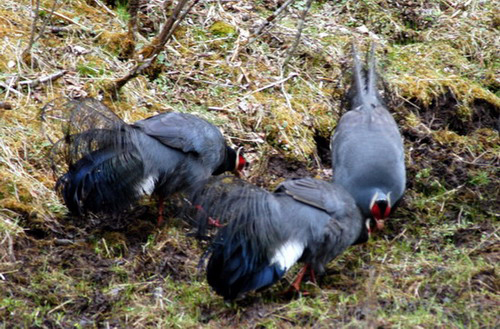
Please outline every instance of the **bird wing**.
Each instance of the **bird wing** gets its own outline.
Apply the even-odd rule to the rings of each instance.
[[[218,145],[224,145],[224,140],[222,135],[218,129],[204,120],[192,115],[184,113],[163,113],[134,123],[132,126],[140,129],[149,136],[153,137],[165,145],[169,147],[181,150],[186,153],[191,152],[202,154],[215,151],[212,149]]]
[[[294,179],[288,180],[280,184],[275,191],[274,193],[283,192],[290,196],[296,200],[303,203],[325,211],[330,214],[334,212],[337,208],[335,204],[336,200],[330,197],[332,193],[325,193],[325,189],[329,192],[332,188],[331,183],[311,178],[303,178],[299,179]]]

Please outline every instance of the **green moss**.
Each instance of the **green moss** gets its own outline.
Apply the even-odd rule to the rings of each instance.
[[[216,21],[210,26],[209,30],[213,35],[223,37],[228,36],[232,36],[236,34],[236,28],[231,25],[225,22],[221,21]]]

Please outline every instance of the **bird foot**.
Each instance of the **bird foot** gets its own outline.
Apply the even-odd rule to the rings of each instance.
[[[299,272],[296,278],[292,284],[290,286],[283,294],[298,293],[304,296],[310,295],[311,293],[305,290],[301,290],[301,284],[304,277],[307,271],[309,270],[310,278],[311,282],[316,283],[315,275],[314,271],[310,265],[305,265]]]
[[[224,226],[221,224],[219,219],[215,219],[215,220],[211,217],[208,218],[208,223],[209,225],[214,226],[218,228],[220,228]]]

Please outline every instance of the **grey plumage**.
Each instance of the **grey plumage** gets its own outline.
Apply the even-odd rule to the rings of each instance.
[[[248,291],[260,289],[275,283],[295,262],[300,261],[311,265],[314,271],[322,274],[325,265],[352,244],[365,241],[368,237],[366,227],[353,199],[342,187],[332,183],[310,178],[288,180],[279,185],[275,192],[271,193],[238,179],[225,177],[226,178],[212,178],[191,197],[192,203],[198,207],[197,220],[204,234],[209,219],[216,219],[222,224],[226,224],[216,235],[209,250],[211,254],[207,267],[207,280],[216,292],[228,299],[234,299]]]
[[[378,228],[383,227],[383,220],[403,195],[406,181],[403,142],[395,120],[387,109],[377,89],[377,75],[375,65],[374,46],[371,48],[367,71],[363,69],[359,60],[355,45],[353,45],[353,83],[347,96],[350,102],[350,110],[342,116],[331,139],[332,161],[332,166],[334,170],[333,180],[344,187],[353,196],[364,216],[376,219]]]
[[[179,191],[188,190],[211,175],[237,169],[237,153],[228,147],[220,131],[208,122],[193,115],[184,113],[164,113],[130,124],[125,123],[108,108],[95,99],[86,98],[70,101],[61,106],[62,110],[69,117],[63,126],[65,136],[55,144],[52,154],[57,163],[62,155],[68,167],[67,172],[58,179],[56,187],[62,195],[69,210],[74,213],[81,214],[89,211],[110,213],[127,208],[144,195],[158,194],[161,198]]]

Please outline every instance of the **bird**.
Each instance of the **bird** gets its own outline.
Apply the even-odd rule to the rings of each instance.
[[[350,109],[340,119],[331,138],[333,181],[342,186],[352,195],[361,211],[363,216],[370,218],[374,221],[370,227],[374,230],[383,230],[384,222],[390,215],[405,192],[406,177],[403,140],[396,122],[388,110],[377,88],[377,78],[375,54],[375,44],[372,44],[366,70],[362,69],[355,43],[352,47],[353,57],[353,82],[347,94],[347,98],[350,104]]]
[[[364,221],[353,199],[345,189],[334,183],[311,178],[288,179],[280,184],[273,193],[233,176],[211,177],[210,179],[190,196],[190,202],[199,206],[196,211],[200,230],[205,233],[210,220],[216,220],[222,227],[218,229],[201,261],[201,266],[209,258],[206,268],[207,283],[227,301],[238,299],[251,291],[263,289],[279,281],[295,263],[302,262],[306,264],[300,272],[292,286],[296,291],[300,291],[300,284],[307,270],[311,273],[311,278],[324,272],[325,265],[351,245],[365,242],[368,238],[368,221]]]
[[[157,195],[159,199],[159,209],[158,224],[163,222],[163,199],[176,192],[189,190],[210,176],[220,174],[227,171],[241,172],[247,162],[238,148],[237,152],[228,145],[219,129],[205,120],[191,114],[173,112],[161,113],[128,125],[110,109],[94,98],[72,99],[63,105],[62,109],[69,117],[63,130],[65,135],[54,145],[52,154],[63,154],[69,169],[57,179],[56,186],[70,212],[77,215],[91,213],[114,213],[129,208],[142,197],[146,195]]]

